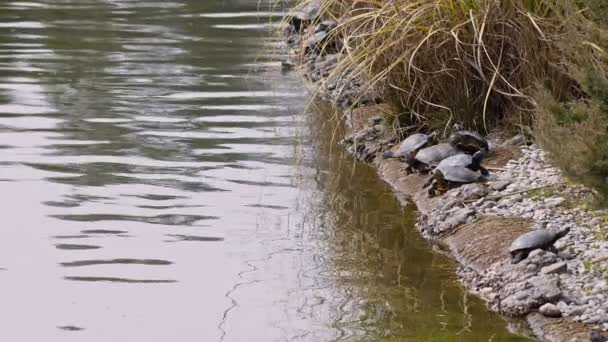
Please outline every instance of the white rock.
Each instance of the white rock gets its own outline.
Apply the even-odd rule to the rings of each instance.
[[[567,264],[564,262],[558,262],[547,266],[546,266],[541,269],[541,273],[544,274],[559,274],[567,272]]]
[[[500,180],[492,182],[491,182],[489,186],[492,190],[501,191],[505,189],[511,182],[510,180]]]
[[[549,317],[555,317],[553,318],[561,317],[561,312],[559,308],[554,304],[550,303],[546,303],[539,308],[539,312],[544,316]]]
[[[564,198],[560,197],[552,197],[554,198],[549,198],[545,199],[544,204],[545,204],[545,208],[550,209],[554,208],[562,204],[565,200]]]

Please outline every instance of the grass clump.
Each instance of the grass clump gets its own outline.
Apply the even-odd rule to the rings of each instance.
[[[355,71],[351,74],[365,81],[366,88],[377,89],[385,102],[392,104],[398,116],[394,122],[403,128],[412,127],[433,129],[450,128],[454,123],[478,130],[486,130],[505,123],[530,124],[535,104],[531,96],[533,87],[540,80],[551,80],[545,84],[556,94],[569,93],[573,82],[560,66],[567,55],[556,42],[567,36],[576,35],[581,24],[587,20],[575,1],[539,0],[363,0],[353,1],[325,0],[323,8],[329,16],[340,18],[337,29],[339,37],[344,37],[344,52],[347,56],[334,72]]]
[[[563,170],[567,176],[596,190],[599,198],[604,204],[608,203],[608,80],[602,71],[595,69],[589,69],[581,82],[584,88],[585,97],[562,103],[545,91],[539,101],[536,129],[538,140],[549,153],[552,162]]]

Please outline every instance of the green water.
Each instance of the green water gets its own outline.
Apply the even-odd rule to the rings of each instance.
[[[336,133],[323,114],[306,108],[310,99],[299,76],[280,69],[281,41],[268,32],[285,12],[273,1],[230,1],[38,0],[0,3],[0,190],[5,197],[0,244],[0,289],[3,295],[1,340],[10,341],[524,341],[507,332],[507,323],[461,290],[453,273],[456,267],[417,234],[414,208],[401,208],[392,192],[367,165],[357,164],[334,148]]]

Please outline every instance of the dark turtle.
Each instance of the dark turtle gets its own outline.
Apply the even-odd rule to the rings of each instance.
[[[437,190],[442,193],[455,186],[466,183],[470,183],[482,181],[490,174],[485,168],[480,165],[487,152],[485,148],[472,155],[466,154],[458,154],[447,158],[441,161],[434,170],[432,175],[427,181],[424,186],[429,188],[428,192],[430,196],[434,196]]]
[[[409,163],[413,161],[414,157],[419,150],[425,146],[431,141],[431,137],[428,135],[419,133],[411,135],[401,142],[396,152],[390,151],[385,152],[383,156],[385,158],[399,158],[404,160]]]
[[[459,149],[450,144],[446,143],[442,143],[436,145],[430,146],[419,150],[414,159],[408,167],[408,171],[417,170],[423,172],[427,172],[431,170],[431,168],[436,166],[443,160],[447,158],[459,154],[464,153]]]
[[[460,130],[453,133],[449,138],[449,142],[454,146],[468,153],[474,153],[482,149],[490,150],[488,143],[482,136],[475,132],[464,130]]]
[[[596,330],[592,330],[589,335],[590,339],[591,342],[608,342],[608,337],[604,336],[602,333]]]
[[[533,250],[540,249],[553,252],[557,254],[557,251],[554,246],[554,243],[559,239],[566,235],[570,230],[570,228],[566,228],[561,230],[555,231],[544,229],[540,229],[528,232],[520,236],[513,241],[509,249],[513,265],[525,259]]]

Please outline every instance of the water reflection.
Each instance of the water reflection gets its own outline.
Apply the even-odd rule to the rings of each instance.
[[[401,339],[426,340],[508,338],[500,319],[485,312],[482,305],[464,295],[451,277],[451,265],[432,251],[412,228],[412,208],[402,211],[391,194],[369,169],[330,149],[336,132],[321,121],[306,122],[319,114],[302,114],[309,100],[298,76],[283,73],[276,57],[280,39],[271,39],[267,31],[285,11],[273,1],[220,1],[40,0],[0,3],[3,20],[0,27],[0,189],[7,199],[0,241],[0,289],[5,297],[3,320],[11,323],[0,331],[1,340],[179,341],[312,341]]]

